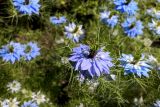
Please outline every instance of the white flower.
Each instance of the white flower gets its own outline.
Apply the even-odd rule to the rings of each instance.
[[[143,97],[142,96],[138,99],[139,98],[134,98],[134,104],[137,106],[142,106],[144,101],[143,102]]]
[[[110,14],[110,11],[105,11],[100,13],[100,18],[101,20],[109,18]]]
[[[9,107],[10,100],[8,99],[3,100],[5,101],[1,101],[1,106],[4,107]]]
[[[148,9],[146,10],[146,14],[151,15],[149,16],[153,16],[155,9],[153,8]]]
[[[17,98],[12,99],[11,100],[9,99],[5,99],[5,100],[1,102],[1,106],[4,107],[20,107],[18,106],[19,102],[18,103]]]
[[[32,97],[33,93],[32,91],[24,89],[21,90],[21,91],[24,96],[24,98],[28,98]]]
[[[77,106],[75,107],[84,107],[84,105],[85,104],[81,103]]]
[[[145,46],[150,47],[152,43],[152,42],[153,41],[148,38],[143,38],[145,39],[141,42],[143,42]]]
[[[154,102],[154,107],[160,107],[160,100],[157,100],[155,104]]]
[[[85,79],[83,75],[77,75],[76,77],[76,81],[77,79],[81,85],[83,83]]]
[[[152,9],[147,9],[146,13],[149,15],[158,19],[160,19],[160,10],[156,10],[155,8],[150,8]]]
[[[152,23],[149,23],[148,25],[150,29],[150,30],[155,31],[153,32],[159,35],[160,35],[160,21],[156,20],[158,21],[155,20],[152,20]]]
[[[110,74],[110,76],[112,80],[116,80],[116,75],[114,74]]]
[[[75,23],[71,23],[67,26],[65,26],[65,30],[64,35],[65,33],[66,37],[73,40],[73,42],[80,42],[78,41],[84,38],[84,30],[82,29],[82,25],[76,25]]]
[[[151,55],[148,56],[148,61],[147,59],[148,63],[152,63],[150,64],[154,63],[158,63],[157,59],[155,57]]]
[[[69,61],[67,57],[62,57],[61,60],[62,63],[65,64],[69,63]]]
[[[99,84],[100,83],[96,80],[88,80],[87,83],[88,86],[89,84],[89,91],[92,93],[96,90]]]
[[[20,91],[21,87],[21,85],[18,81],[14,80],[13,82],[9,82],[7,86],[8,90],[9,90],[13,93],[18,93],[16,92]]]
[[[36,101],[38,105],[42,103],[48,102],[48,100],[50,99],[46,98],[46,96],[39,91],[38,93],[33,93],[32,96],[33,101]]]
[[[119,33],[118,29],[116,29],[115,31],[114,29],[113,36],[117,36]]]
[[[60,39],[56,39],[55,41],[57,44],[61,44],[64,43],[64,38],[58,38]]]

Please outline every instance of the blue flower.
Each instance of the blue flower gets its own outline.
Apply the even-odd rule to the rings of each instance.
[[[86,77],[94,77],[94,76],[98,77],[102,74],[109,74],[109,70],[113,65],[111,61],[112,61],[112,59],[109,55],[109,52],[104,52],[103,49],[100,49],[96,51],[91,49],[90,48],[90,47],[86,45],[82,45],[82,44],[78,47],[73,48],[73,53],[72,53],[70,58],[68,59],[75,64],[74,65],[75,70],[81,71],[79,72]]]
[[[50,17],[50,22],[53,24],[58,25],[62,24],[66,22],[66,17],[64,16],[60,17],[52,16],[54,17]]]
[[[155,31],[153,32],[159,35],[160,35],[160,21],[156,21],[152,20],[152,21],[153,22],[148,24],[150,30]]]
[[[144,28],[141,21],[140,20],[136,21],[136,18],[132,17],[134,18],[127,18],[124,22],[123,24],[122,22],[122,26],[124,29],[124,31],[129,37],[133,38],[137,36],[138,35],[144,34],[143,33],[143,28]]]
[[[30,101],[26,102],[25,101],[21,107],[38,107],[37,103]]]
[[[8,62],[9,61],[13,63],[16,61],[20,60],[21,56],[22,54],[23,56],[23,53],[24,49],[23,49],[21,44],[20,43],[10,42],[9,44],[2,46],[2,49],[0,49],[0,57],[2,57],[4,61]]]
[[[24,56],[25,60],[30,60],[34,58],[39,55],[40,55],[40,51],[39,53],[40,49],[37,45],[36,43],[30,42],[28,44],[24,45],[24,53],[23,58]]]
[[[157,100],[155,104],[154,102],[154,107],[160,107],[160,100]]]
[[[65,32],[64,33],[67,37],[68,38],[73,40],[73,42],[78,42],[84,38],[84,30],[82,29],[82,25],[77,26],[79,25],[75,25],[75,23],[71,23],[67,26],[65,26]]]
[[[145,57],[143,54],[139,60],[135,60],[135,59],[131,54],[127,55],[126,54],[122,54],[122,57],[119,59],[121,63],[121,65],[124,69],[125,73],[125,75],[130,74],[137,74],[140,78],[143,74],[143,76],[148,77],[149,77],[148,72],[149,72],[151,67],[147,62],[145,59]]]
[[[105,11],[100,13],[100,17],[101,21],[108,25],[109,26],[113,28],[113,27],[117,25],[118,21],[118,16],[116,15],[111,15],[111,12],[109,11]]]
[[[138,9],[137,2],[136,2],[133,0],[114,0],[114,3],[116,7],[116,10],[118,10],[123,13],[127,13],[129,15],[135,15]]]
[[[21,14],[25,14],[26,16],[26,14],[31,15],[34,13],[35,14],[39,14],[39,10],[41,5],[37,3],[39,3],[39,0],[13,0],[13,5],[15,6],[16,10],[20,12]]]

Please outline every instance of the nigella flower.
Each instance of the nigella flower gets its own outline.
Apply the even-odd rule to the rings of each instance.
[[[39,4],[39,0],[13,0],[13,5],[15,6],[16,10],[20,12],[22,14],[26,14],[30,15],[35,14],[39,14],[39,10],[41,5]]]
[[[137,36],[138,35],[144,34],[143,33],[143,28],[144,28],[141,21],[139,20],[137,21],[135,17],[131,17],[133,18],[127,18],[124,22],[123,24],[122,22],[122,27],[124,28],[124,32],[130,37],[133,38]]]
[[[22,106],[20,107],[38,107],[37,103],[36,103],[32,101],[27,101],[29,102],[24,102]]]
[[[89,92],[93,93],[97,88],[99,84],[100,83],[96,80],[88,80],[87,79],[86,84],[90,87],[88,88]]]
[[[136,2],[133,0],[114,0],[114,3],[116,7],[116,10],[118,10],[123,13],[127,13],[129,15],[135,15],[138,9],[137,2]]]
[[[8,62],[9,61],[13,63],[16,61],[20,60],[20,58],[23,53],[24,49],[23,49],[21,44],[20,43],[10,42],[9,44],[2,46],[2,49],[0,49],[0,57],[2,57],[4,61]]]
[[[155,18],[160,19],[160,11],[155,9],[156,8],[149,8],[151,9],[147,9],[146,13],[151,16]]]
[[[18,99],[16,98],[12,99],[5,99],[5,100],[1,102],[1,107],[20,107],[18,106],[20,102],[16,100]]]
[[[152,21],[153,22],[148,24],[150,30],[155,31],[153,32],[159,35],[160,35],[160,21],[156,21],[152,20]]]
[[[136,60],[131,54],[127,55],[126,54],[122,54],[122,57],[119,59],[121,63],[121,65],[124,69],[125,73],[125,75],[130,74],[137,74],[140,78],[143,74],[143,76],[148,77],[149,77],[148,72],[149,72],[151,67],[147,62],[144,55],[143,54],[139,60]]]
[[[52,16],[54,17],[50,17],[50,22],[53,24],[58,25],[62,24],[66,22],[66,17],[64,16],[60,17]]]
[[[79,26],[74,23],[71,23],[67,26],[65,26],[65,32],[64,33],[67,37],[68,38],[73,40],[73,42],[78,42],[82,39],[84,38],[84,30],[82,29],[82,25],[79,25]]]
[[[109,11],[105,11],[100,13],[100,18],[102,22],[113,28],[115,25],[116,27],[116,25],[118,22],[118,16],[116,15],[111,15],[111,12]]]
[[[72,53],[70,58],[68,59],[75,64],[74,65],[75,70],[81,71],[79,72],[86,77],[92,77],[96,76],[97,77],[101,75],[102,74],[109,74],[109,70],[113,65],[111,61],[112,61],[112,59],[109,55],[109,52],[104,52],[103,49],[95,50],[90,49],[90,47],[86,45],[82,45],[82,44],[78,47],[73,48],[73,53]]]
[[[34,93],[32,93],[32,96],[31,96],[33,100],[34,101],[39,105],[42,103],[47,103],[49,100],[46,96],[39,91],[40,92]]]
[[[40,51],[39,53],[40,49],[37,45],[36,43],[30,42],[28,44],[24,45],[24,53],[23,58],[24,56],[25,60],[30,60],[34,58],[35,58],[35,57],[40,55]]]
[[[157,100],[155,104],[154,102],[154,107],[160,107],[160,100]]]
[[[13,93],[18,93],[16,92],[20,91],[21,87],[21,85],[18,81],[14,80],[13,82],[9,82],[7,85],[8,90],[12,92]]]

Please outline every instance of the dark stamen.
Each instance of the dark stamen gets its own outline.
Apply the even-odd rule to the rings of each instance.
[[[126,3],[123,4],[127,5],[132,1],[130,0],[126,0]]]
[[[137,62],[136,61],[132,61],[131,64],[135,65]]]
[[[29,4],[29,0],[25,0],[24,5],[28,5]]]
[[[90,55],[89,53],[88,58],[94,58],[97,53],[95,50],[90,50]]]
[[[31,51],[31,47],[29,46],[27,46],[25,50],[25,53],[29,53]]]
[[[115,12],[111,12],[109,16],[109,18],[110,18],[115,15],[117,14]]]
[[[14,52],[14,47],[13,46],[9,46],[9,52],[12,53]]]
[[[135,27],[135,23],[132,23],[130,27],[129,28],[131,29]]]

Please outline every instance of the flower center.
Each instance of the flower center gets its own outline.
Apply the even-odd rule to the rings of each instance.
[[[79,29],[80,28],[76,26],[76,27],[72,33],[74,33],[78,32]]]
[[[25,53],[29,53],[31,51],[31,47],[29,46],[27,46],[25,50]]]
[[[16,87],[16,85],[18,84],[14,83],[13,82],[12,87]]]
[[[131,64],[135,65],[137,62],[138,61],[132,61]]]
[[[88,58],[92,58],[90,59],[94,58],[97,53],[96,51],[91,49],[89,53]]]
[[[25,0],[24,5],[28,5],[30,0]]]
[[[109,18],[110,18],[116,14],[115,12],[111,12],[109,16]]]
[[[136,24],[134,23],[133,22],[129,28],[131,29],[134,28]]]
[[[133,61],[130,63],[134,65],[138,63],[141,57],[139,54],[138,56],[136,56],[134,57],[134,61]]]
[[[9,52],[12,53],[14,52],[14,48],[11,44],[9,47]]]
[[[160,21],[157,22],[157,27],[160,27]]]

